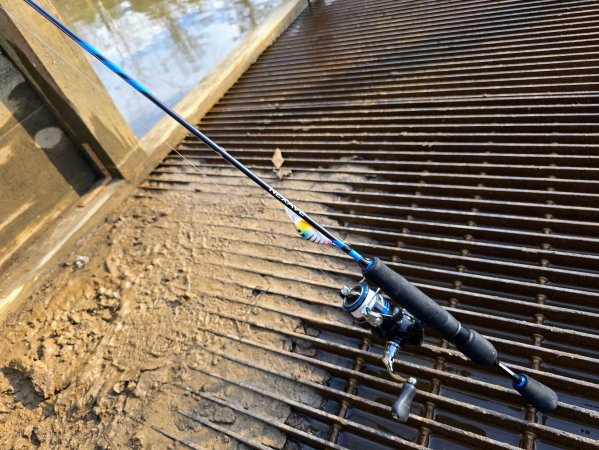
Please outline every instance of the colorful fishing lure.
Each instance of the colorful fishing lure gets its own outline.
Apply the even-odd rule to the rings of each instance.
[[[311,225],[288,208],[286,206],[285,210],[293,222],[300,237],[306,240],[320,244],[327,245],[332,244],[332,241],[323,235]]]

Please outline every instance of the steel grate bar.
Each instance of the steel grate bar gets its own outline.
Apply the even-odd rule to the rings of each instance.
[[[586,448],[595,448],[595,441],[574,435],[539,424],[478,407],[423,391],[419,391],[417,396],[448,409],[455,409],[463,414],[467,413],[473,416],[493,417],[494,422],[512,428],[516,428],[524,432],[528,432],[547,439],[554,439],[562,443],[575,441]],[[307,361],[317,366],[325,368],[335,376],[356,378],[360,383],[373,385],[384,392],[392,393],[398,391],[397,383],[381,379],[374,376],[344,368],[295,353],[291,353],[287,351],[225,333],[215,332],[215,334],[231,341],[238,342],[301,361]],[[565,405],[559,405],[576,420],[582,420],[590,411],[585,411],[578,408],[569,408]],[[585,419],[591,423],[599,418],[599,415],[590,413]],[[211,331],[207,328],[198,327],[202,331]]]

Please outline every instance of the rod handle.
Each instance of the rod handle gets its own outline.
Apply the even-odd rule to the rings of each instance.
[[[460,324],[460,328],[456,336],[448,340],[454,344],[456,348],[473,361],[478,364],[485,366],[491,366],[496,362],[497,356],[497,352],[494,346],[486,338],[482,337],[479,333]]]
[[[487,366],[493,365],[497,358],[497,351],[491,343],[475,331],[464,326],[448,312],[403,277],[391,269],[378,258],[373,258],[363,271],[363,275],[366,279],[379,286],[391,299],[395,303],[405,308],[426,325],[435,329],[448,341],[452,343],[465,355],[480,365]]]
[[[522,374],[520,374],[513,382],[513,387],[534,407],[541,412],[545,413],[549,413],[555,410],[558,404],[558,396],[553,390],[532,378]]]

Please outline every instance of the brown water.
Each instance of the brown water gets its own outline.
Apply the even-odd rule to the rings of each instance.
[[[110,59],[139,81],[171,107],[180,100],[210,72],[234,47],[238,41],[264,19],[281,0],[134,0],[127,1],[106,0],[56,0],[54,4],[64,20],[74,31],[101,51]],[[137,135],[144,135],[164,114],[98,62],[93,60],[93,66],[110,93],[122,113]]]

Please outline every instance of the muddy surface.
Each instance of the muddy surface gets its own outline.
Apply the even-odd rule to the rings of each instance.
[[[314,350],[281,334],[281,330],[318,334],[293,316],[294,312],[315,313],[346,321],[336,308],[325,308],[337,301],[317,285],[306,286],[301,294],[322,300],[325,309],[295,301],[286,296],[296,289],[292,280],[297,271],[306,271],[304,277],[331,285],[340,281],[330,279],[326,273],[295,266],[293,262],[317,261],[326,269],[329,248],[311,248],[312,253],[299,253],[307,245],[296,238],[283,210],[252,186],[230,187],[227,193],[208,183],[176,192],[158,192],[130,198],[120,210],[110,216],[96,231],[80,241],[72,255],[52,273],[20,312],[8,318],[1,330],[3,344],[0,351],[0,432],[2,448],[187,448],[186,442],[207,449],[245,448],[233,438],[200,423],[208,421],[275,448],[295,448],[279,430],[208,398],[222,399],[280,423],[299,420],[285,404],[259,393],[263,390],[320,408],[323,400],[313,391],[251,367],[255,363],[322,384],[328,376],[308,365],[272,352],[269,348],[313,354]],[[284,309],[288,314],[273,313],[272,307]],[[240,196],[229,197],[231,188]],[[180,413],[199,418],[195,422]]]

